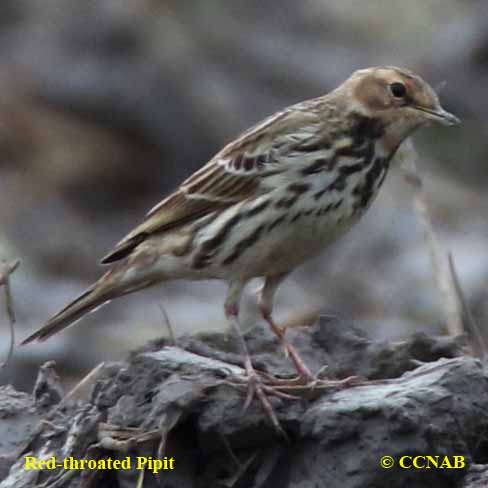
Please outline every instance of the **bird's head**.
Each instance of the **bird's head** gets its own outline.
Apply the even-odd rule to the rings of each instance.
[[[419,76],[409,70],[393,67],[376,67],[356,71],[341,87],[345,96],[353,102],[353,109],[368,117],[380,120],[387,134],[402,140],[418,127],[430,123],[446,125],[457,125],[461,122],[457,117],[443,109],[435,92],[430,85]]]

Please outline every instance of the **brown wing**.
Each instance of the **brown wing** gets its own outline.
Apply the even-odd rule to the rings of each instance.
[[[213,212],[230,206],[251,197],[263,194],[269,190],[267,177],[287,172],[291,166],[278,156],[283,147],[309,140],[316,132],[303,129],[312,127],[320,121],[315,112],[309,110],[309,104],[315,102],[309,101],[293,106],[266,119],[244,133],[237,139],[225,147],[208,163],[182,183],[178,189],[148,212],[143,222],[132,231],[103,259],[102,263],[109,263],[123,258],[150,235],[174,229],[198,219]]]
[[[238,139],[227,146],[208,163],[182,183],[178,189],[148,212],[143,222],[129,233],[101,262],[105,264],[121,259],[126,256],[149,235],[174,229],[215,211],[229,206],[264,192],[262,181],[264,176],[276,174],[282,171],[273,157],[274,151],[273,145],[268,143],[269,135],[265,129],[283,119],[287,112],[281,112],[245,133]]]

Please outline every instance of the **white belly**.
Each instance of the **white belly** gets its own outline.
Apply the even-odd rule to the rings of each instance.
[[[345,203],[339,207],[317,216],[320,209],[311,205],[301,211],[297,208],[286,212],[279,210],[264,212],[262,216],[240,222],[227,237],[224,243],[211,259],[211,263],[202,269],[204,277],[217,277],[221,278],[238,277],[244,279],[287,272],[318,254],[347,230],[360,217],[359,213],[353,214],[352,209]],[[217,220],[230,218],[224,214],[198,236],[195,242],[197,252],[203,242],[223,224]],[[241,244],[251,237],[261,226],[262,228],[258,238],[247,246]],[[229,263],[240,246],[241,250],[236,258]],[[302,215],[293,220],[299,212]],[[242,207],[241,212],[246,211]],[[195,260],[195,254],[191,259]]]

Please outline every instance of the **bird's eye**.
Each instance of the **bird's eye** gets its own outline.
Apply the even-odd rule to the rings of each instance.
[[[397,82],[393,82],[395,83],[390,84],[390,90],[392,94],[395,98],[403,98],[406,94],[406,88],[404,84]]]

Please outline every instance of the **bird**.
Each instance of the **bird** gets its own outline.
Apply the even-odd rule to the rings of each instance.
[[[249,388],[246,405],[257,395],[274,421],[268,398],[270,387],[262,382],[252,363],[246,343],[239,326],[239,304],[245,286],[253,278],[264,279],[258,299],[261,314],[286,351],[304,385],[317,380],[272,318],[273,299],[280,284],[298,266],[317,255],[354,225],[371,205],[388,172],[392,160],[400,145],[417,129],[428,124],[459,125],[460,119],[443,109],[433,88],[412,70],[390,66],[381,66],[357,70],[339,86],[325,95],[299,102],[270,116],[239,135],[146,214],[145,218],[100,261],[110,267],[94,284],[21,343],[44,341],[111,300],[159,283],[177,279],[218,279],[228,283],[224,312],[242,351]]]

